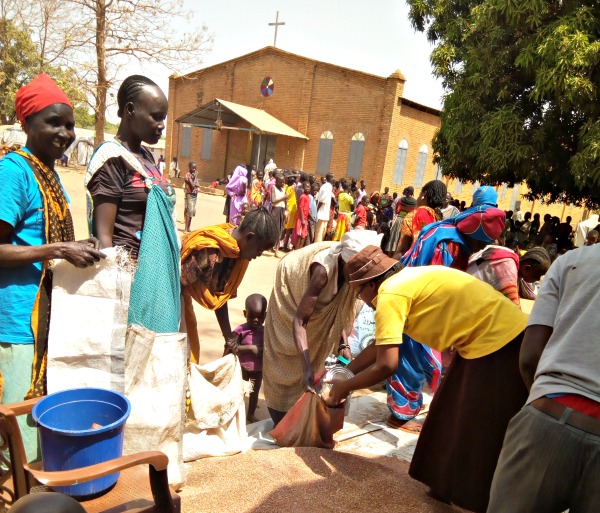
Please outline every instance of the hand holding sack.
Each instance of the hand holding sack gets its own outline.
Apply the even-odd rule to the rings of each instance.
[[[333,449],[336,443],[332,436],[343,427],[344,419],[344,407],[328,407],[323,399],[316,393],[306,391],[299,399],[270,434],[280,447],[315,447]],[[315,377],[314,384],[318,383],[325,373],[324,369]]]

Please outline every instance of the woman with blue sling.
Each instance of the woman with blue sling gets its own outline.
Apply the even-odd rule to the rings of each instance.
[[[88,197],[88,213],[91,231],[100,241],[102,247],[121,246],[128,250],[132,259],[137,263],[130,299],[129,320],[159,333],[178,332],[181,315],[179,243],[174,218],[175,192],[166,176],[161,172],[152,155],[142,144],[157,144],[165,127],[168,103],[164,93],[152,80],[140,75],[131,75],[124,80],[117,93],[118,115],[121,119],[115,140],[102,143],[96,150],[88,166],[85,181]],[[162,294],[151,294],[159,289]]]

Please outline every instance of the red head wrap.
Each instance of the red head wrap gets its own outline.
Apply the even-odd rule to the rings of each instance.
[[[66,95],[50,77],[46,73],[42,73],[29,83],[18,90],[15,100],[15,108],[17,117],[21,124],[24,125],[25,119],[51,105],[58,103],[66,104],[70,107],[73,106]]]

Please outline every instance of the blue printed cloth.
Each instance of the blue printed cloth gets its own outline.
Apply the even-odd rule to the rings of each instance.
[[[412,339],[406,335],[403,335],[403,342],[399,348],[399,362],[397,370],[386,382],[388,408],[395,417],[404,420],[409,420],[415,417],[421,409],[423,402],[422,385],[426,379],[432,391],[437,390],[441,379],[442,363],[438,353]]]

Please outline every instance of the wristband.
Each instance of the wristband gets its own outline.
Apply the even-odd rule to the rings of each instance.
[[[340,344],[338,347],[338,351],[345,349],[350,349],[350,346],[347,344]]]

